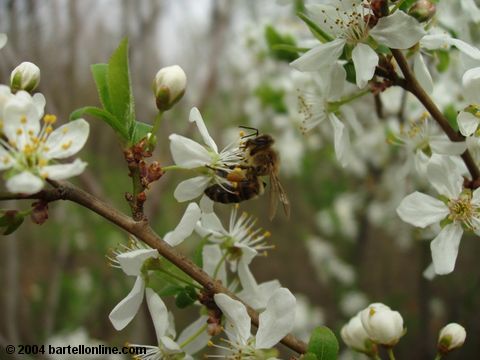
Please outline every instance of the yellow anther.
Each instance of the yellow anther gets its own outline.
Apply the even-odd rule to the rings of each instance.
[[[214,346],[214,344],[210,339],[207,343],[207,346],[212,347]]]
[[[20,119],[20,123],[22,124],[26,124],[27,123],[27,119],[25,115],[23,115]]]
[[[62,144],[62,149],[65,150],[69,149],[71,147],[72,143],[71,139],[70,141],[66,142],[67,143]]]
[[[239,133],[240,137],[244,137],[245,136],[245,132],[244,131],[240,131]]]
[[[271,236],[271,232],[267,231],[264,232],[264,237],[268,238],[269,237]]]
[[[239,208],[239,204],[237,202],[234,206],[235,209],[238,209]]]
[[[33,136],[34,134],[33,130],[28,130],[28,134],[29,136]]]
[[[53,124],[57,121],[57,117],[55,115],[51,114],[46,114],[43,119],[45,123],[49,124]]]
[[[50,125],[46,127],[45,132],[46,134],[50,134],[53,130],[53,127]]]
[[[39,159],[38,161],[38,165],[42,167],[47,165],[48,161],[44,159]]]
[[[373,316],[376,312],[374,308],[370,308],[369,312],[369,316]]]
[[[68,132],[68,128],[66,127],[65,126],[62,130],[62,133],[65,134]]]
[[[19,136],[23,134],[23,130],[20,128],[19,127],[16,131],[16,134]]]

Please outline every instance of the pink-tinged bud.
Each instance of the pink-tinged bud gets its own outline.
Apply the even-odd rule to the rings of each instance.
[[[451,323],[442,328],[439,334],[438,343],[437,347],[439,352],[444,353],[450,352],[452,350],[460,347],[464,344],[466,337],[466,332],[464,327],[456,323]]]
[[[23,62],[19,65],[12,71],[10,79],[10,86],[13,92],[21,90],[31,92],[36,89],[39,84],[40,80],[40,69],[34,64],[30,62]]]
[[[405,332],[403,325],[403,319],[399,312],[391,310],[388,306],[380,303],[375,303],[370,305],[365,309],[360,312],[360,316],[363,327],[371,340],[376,343],[387,346],[392,346],[396,345]]]
[[[157,73],[153,85],[153,90],[156,100],[156,104],[159,111],[167,111],[182,98],[185,92],[187,80],[186,75],[182,68],[178,64],[160,69]]]
[[[418,0],[416,3],[411,6],[408,12],[408,14],[416,19],[420,22],[425,22],[429,20],[435,15],[436,11],[436,6],[431,1],[427,0]]]

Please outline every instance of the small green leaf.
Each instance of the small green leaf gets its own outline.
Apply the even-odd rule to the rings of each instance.
[[[356,84],[356,73],[354,65],[352,61],[346,62],[343,66],[346,72],[346,80],[351,83]]]
[[[399,9],[404,11],[407,12],[407,10],[417,1],[415,0],[405,0],[401,5],[399,8]]]
[[[133,128],[133,132],[130,138],[131,138],[131,145],[136,144],[145,137],[146,137],[148,133],[152,131],[152,126],[143,122],[135,121],[134,124]]]
[[[205,245],[208,241],[208,236],[204,236],[196,247],[193,253],[192,260],[198,267],[203,268],[203,249]]]
[[[438,50],[434,52],[438,60],[436,67],[439,72],[444,72],[448,69],[450,62],[450,55],[448,51],[442,50]]]
[[[180,292],[184,291],[184,288],[182,286],[176,285],[168,285],[166,286],[157,293],[161,296],[175,296],[179,294]]]
[[[318,360],[317,356],[314,353],[308,352],[307,353],[303,355],[302,360]]]
[[[9,210],[5,211],[2,211],[2,215],[0,218],[0,226],[2,229],[1,231],[2,235],[8,235],[12,233],[18,229],[20,227],[24,220],[24,216],[17,211],[15,210]]]
[[[284,102],[284,96],[285,94],[283,89],[276,89],[267,83],[262,83],[256,88],[254,93],[259,99],[261,104],[263,108],[270,107],[278,113],[287,113],[287,108]]]
[[[328,328],[323,326],[316,328],[312,333],[308,345],[307,352],[315,354],[318,360],[336,360],[338,355],[339,347],[338,341],[332,331]]]
[[[459,127],[458,128],[457,118],[458,114],[456,109],[454,105],[453,104],[449,104],[444,108],[443,113],[447,119],[451,127],[456,131],[458,131]]]
[[[132,128],[135,120],[134,109],[134,101],[131,88],[128,57],[128,39],[124,38],[113,54],[108,64],[107,79],[109,97],[111,104],[111,112],[119,119],[126,129],[133,130]]]
[[[108,64],[98,63],[100,64],[95,64],[91,66],[92,73],[97,89],[97,90],[101,103],[105,110],[112,112],[112,108],[110,100],[110,95],[109,93],[107,80]]]
[[[97,107],[91,106],[85,106],[87,107],[80,108],[74,111],[70,115],[70,120],[74,120],[87,115],[95,117],[100,119],[104,121],[114,129],[123,139],[128,140],[128,132],[123,123],[119,121],[116,116],[103,109]]]
[[[294,38],[288,35],[281,35],[273,26],[269,25],[265,29],[265,36],[271,55],[276,59],[291,62],[298,58],[298,53],[295,51],[288,51],[281,49],[276,48],[277,45],[282,45],[289,46],[295,48],[295,42]]]
[[[190,288],[189,290],[189,287],[187,287],[182,291],[177,294],[175,303],[178,308],[185,308],[191,305],[197,300],[197,296],[195,291],[193,295]]]

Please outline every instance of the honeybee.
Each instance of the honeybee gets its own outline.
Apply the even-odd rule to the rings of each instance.
[[[275,216],[279,199],[288,218],[290,214],[290,204],[287,196],[278,178],[279,168],[279,155],[273,148],[274,141],[273,137],[267,134],[259,134],[257,129],[246,127],[241,127],[248,129],[255,130],[254,134],[244,136],[244,138],[253,137],[245,141],[241,147],[244,152],[244,160],[228,173],[223,170],[217,170],[219,175],[227,179],[228,183],[223,185],[217,184],[212,185],[205,190],[205,194],[214,201],[222,203],[236,203],[253,198],[264,193],[265,185],[261,177],[265,176],[269,176],[270,180],[269,195],[269,215],[270,221]]]

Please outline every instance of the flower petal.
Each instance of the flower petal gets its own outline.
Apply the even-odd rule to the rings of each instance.
[[[8,39],[6,34],[2,33],[0,33],[0,49],[2,49],[6,44]]]
[[[294,61],[289,64],[296,69],[303,72],[310,71],[316,71],[326,67],[330,67],[334,62],[338,60],[343,50],[345,44],[345,40],[341,39],[336,39],[332,41],[324,44],[318,45],[307,52]]]
[[[329,114],[329,118],[330,122],[333,127],[334,131],[334,143],[335,151],[337,159],[343,167],[347,166],[350,161],[351,157],[350,140],[348,131],[343,123],[333,114]]]
[[[69,157],[77,153],[85,144],[89,135],[89,124],[83,119],[78,119],[63,125],[53,131],[48,138],[44,146],[49,150],[44,151],[44,156],[48,159],[61,159]]]
[[[12,167],[14,163],[14,159],[6,149],[0,145],[0,170],[3,170],[8,169]]]
[[[24,91],[20,91],[8,99],[4,106],[4,112],[3,131],[6,137],[11,141],[15,142],[15,147],[20,150],[23,150],[26,145],[30,143],[31,136],[37,136],[40,130],[40,119],[43,113],[39,113],[34,101],[30,95]]]
[[[480,67],[467,70],[464,74],[462,78],[462,82],[464,89],[463,95],[468,103],[473,104],[480,102]]]
[[[443,202],[428,195],[418,192],[414,192],[403,199],[397,209],[397,213],[403,221],[422,228],[440,221],[446,217],[449,213],[448,207]]]
[[[10,178],[6,182],[6,187],[8,191],[13,193],[32,194],[39,192],[43,188],[44,184],[41,178],[27,171],[24,171]]]
[[[244,345],[251,336],[251,321],[245,306],[239,301],[235,300],[224,294],[214,294],[214,301],[221,310],[227,321],[225,328],[227,334],[230,340],[235,341]]]
[[[126,275],[131,276],[141,276],[141,268],[146,259],[153,258],[158,258],[160,253],[155,249],[136,249],[138,250],[129,251],[118,255],[116,258],[119,263],[121,268]]]
[[[457,119],[457,121],[459,129],[462,135],[467,136],[471,136],[475,132],[478,127],[479,123],[479,119],[476,116],[469,112],[462,111],[458,114]]]
[[[370,31],[370,35],[379,43],[394,49],[408,49],[417,43],[425,34],[425,32],[421,24],[415,19],[402,11],[395,11],[394,13],[388,16],[380,18],[375,27]]]
[[[202,316],[192,323],[183,330],[180,334],[177,340],[177,343],[182,344],[188,339],[190,339],[193,335],[197,334],[200,329],[207,323],[208,317],[206,316]],[[207,344],[211,336],[207,333],[207,329],[204,329],[200,334],[195,337],[195,340],[191,341],[185,346],[181,349],[187,353],[192,355],[204,348]]]
[[[166,353],[169,354],[175,354],[180,353],[183,351],[182,350],[178,344],[172,339],[171,338],[166,336],[162,336],[159,340],[159,344],[160,344],[162,348],[164,348]]]
[[[433,154],[427,167],[427,172],[430,183],[436,190],[440,194],[448,197],[449,198],[455,198],[459,195],[463,188],[463,183],[464,179],[457,166],[449,156]]]
[[[141,276],[138,276],[132,289],[128,295],[119,303],[115,307],[109,314],[109,318],[112,324],[117,331],[121,330],[127,326],[135,316],[143,300],[144,294],[145,285],[143,280]]]
[[[210,178],[206,176],[199,176],[185,180],[178,184],[174,192],[174,196],[177,201],[182,202],[191,200],[201,195],[207,187],[210,181]]]
[[[80,160],[81,159],[76,159],[73,163],[67,164],[61,164],[45,166],[40,169],[41,175],[48,178],[52,180],[62,180],[79,175],[86,169],[87,163]]]
[[[220,248],[220,246],[215,244],[216,245],[205,245],[202,250],[203,269],[207,274],[216,279],[220,280],[223,284],[227,284],[227,275],[226,271],[225,262],[222,260],[223,254]]]
[[[170,141],[170,150],[175,164],[181,167],[189,169],[204,166],[211,163],[212,159],[209,153],[203,146],[192,140],[183,136],[175,134],[171,134],[169,137]]]
[[[454,142],[448,139],[448,137],[444,135],[431,135],[429,138],[430,147],[433,153],[441,155],[461,155],[467,149],[467,145],[465,141],[459,142]]]
[[[165,241],[172,246],[176,246],[182,242],[191,235],[193,231],[198,220],[200,219],[201,213],[199,206],[195,203],[191,202],[188,206],[183,216],[175,229],[164,236],[164,241]]]
[[[280,288],[273,293],[267,304],[265,311],[260,314],[259,319],[259,327],[256,336],[256,342],[255,347],[258,349],[268,349],[272,347],[276,344],[293,329],[295,318],[295,313],[296,299],[288,289],[284,288]]]
[[[431,242],[430,246],[432,253],[432,259],[436,274],[443,275],[452,272],[454,269],[459,247],[460,241],[463,234],[463,230],[460,224],[451,223],[445,226],[435,239]]]
[[[421,86],[423,87],[428,94],[432,94],[434,84],[428,68],[425,63],[423,57],[419,51],[414,54],[414,65],[413,67],[414,73]]]
[[[148,307],[153,323],[156,333],[157,341],[160,341],[160,338],[165,335],[169,326],[169,319],[168,312],[167,308],[165,304],[158,294],[150,288],[146,288],[145,294]]]
[[[352,59],[355,67],[356,77],[356,83],[359,88],[362,88],[366,86],[369,80],[371,80],[374,74],[376,66],[378,65],[379,58],[377,54],[370,46],[360,43],[355,46],[352,52]]]
[[[218,153],[218,149],[216,144],[212,138],[211,137],[205,125],[204,121],[200,112],[197,107],[193,107],[190,112],[189,122],[195,122],[200,133],[206,145],[216,153]]]

